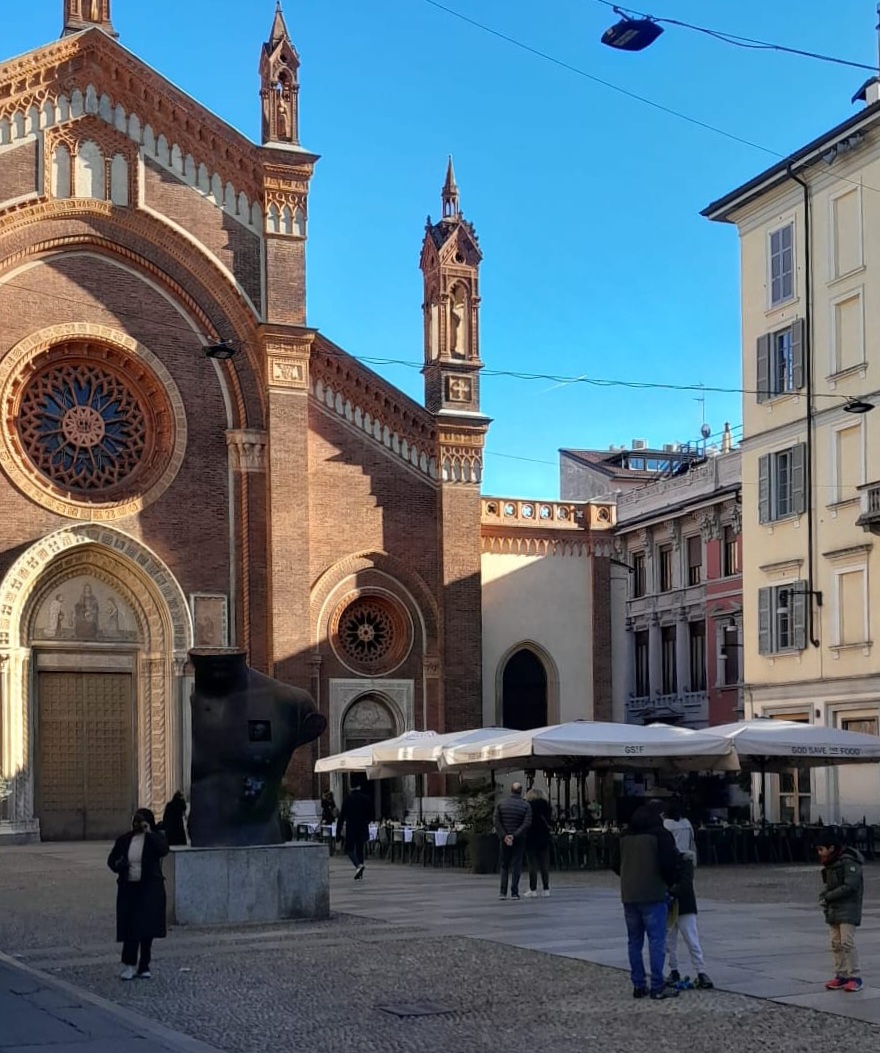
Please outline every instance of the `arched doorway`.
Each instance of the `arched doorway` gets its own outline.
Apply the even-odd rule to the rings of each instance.
[[[362,747],[394,737],[399,733],[394,715],[381,697],[374,694],[367,694],[360,697],[349,707],[344,716],[342,726],[343,751]],[[373,794],[375,818],[391,818],[403,799],[402,784],[400,779],[385,779],[369,782],[364,775],[356,773],[346,777],[345,793],[354,785],[361,785],[368,794]]]
[[[86,525],[69,526],[35,544],[14,564],[0,582],[0,649],[9,655],[2,667],[2,696],[18,719],[2,721],[2,746],[13,772],[11,820],[47,840],[108,839],[128,827],[135,803],[159,809],[182,782],[190,758],[182,725],[186,650],[192,638],[191,621],[183,593],[168,568],[140,542],[109,526]]]
[[[502,726],[516,730],[526,730],[543,726],[548,723],[548,684],[546,668],[540,658],[529,648],[520,648],[511,655],[504,667],[502,681]]]

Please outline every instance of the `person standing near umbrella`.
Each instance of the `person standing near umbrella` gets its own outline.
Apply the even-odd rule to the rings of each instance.
[[[522,797],[522,783],[514,782],[511,787],[510,796],[500,801],[495,810],[494,821],[495,829],[500,841],[500,899],[505,900],[507,896],[509,877],[512,900],[520,900],[519,884],[526,841],[526,836],[532,821],[532,811],[530,805]]]
[[[679,879],[679,854],[672,834],[664,828],[661,808],[653,802],[639,807],[632,817],[629,828],[622,834],[611,866],[620,879],[620,886],[628,937],[628,949],[634,998],[650,997],[655,1000],[676,997],[679,990],[665,987],[664,971],[669,890]],[[643,957],[645,935],[648,939],[651,984],[649,990]]]
[[[337,840],[344,840],[344,850],[355,868],[354,880],[362,880],[365,869],[365,847],[369,840],[369,825],[373,817],[373,804],[364,792],[361,785],[355,784],[344,800],[337,822]]]
[[[830,933],[835,976],[824,985],[830,990],[843,990],[849,993],[861,991],[863,984],[860,974],[859,957],[855,942],[855,929],[861,925],[863,893],[862,855],[855,849],[845,846],[841,836],[834,830],[823,832],[817,845],[817,852],[822,868],[821,874],[824,887],[819,899]]]
[[[542,882],[542,895],[549,898],[549,859],[552,827],[551,822],[551,809],[545,793],[536,786],[527,793],[526,800],[531,810],[531,822],[526,835],[526,853],[528,861],[529,879],[529,891],[525,893],[526,897],[533,898],[538,896],[537,885],[539,869]]]

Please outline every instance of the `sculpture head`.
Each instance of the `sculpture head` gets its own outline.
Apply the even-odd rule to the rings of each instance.
[[[195,689],[201,695],[220,696],[245,687],[247,683],[247,651],[231,648],[206,648],[189,651],[189,657],[194,669]]]

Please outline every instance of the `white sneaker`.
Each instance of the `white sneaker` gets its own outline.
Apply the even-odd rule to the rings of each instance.
[[[523,898],[537,898],[537,892],[529,890],[523,893]]]
[[[149,968],[142,971],[137,972],[136,978],[142,980],[147,980],[152,979],[152,975]]]
[[[134,980],[137,974],[137,969],[133,966],[125,966],[120,974],[120,980],[125,981],[130,981]]]
[[[545,889],[544,891],[543,889],[542,895],[545,899],[546,898],[550,897],[550,891],[549,889]]]

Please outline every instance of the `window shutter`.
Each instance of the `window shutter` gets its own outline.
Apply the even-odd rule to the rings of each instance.
[[[757,363],[756,384],[757,402],[764,402],[770,397],[770,362],[771,334],[766,334],[758,338],[756,345],[756,359]]]
[[[772,654],[772,633],[771,629],[773,588],[761,588],[758,595],[759,619],[759,653],[763,655]]]
[[[792,383],[795,390],[801,389],[804,385],[805,324],[804,319],[799,318],[793,323],[791,331],[792,349]]]
[[[792,637],[793,645],[799,650],[804,650],[807,644],[806,637],[806,625],[807,603],[810,598],[807,593],[808,585],[807,581],[798,581],[795,587],[796,591],[792,595],[792,608],[791,612],[792,622]]]
[[[770,506],[770,455],[765,455],[759,458],[759,521],[762,525],[771,521]]]
[[[806,506],[805,477],[805,444],[801,443],[793,447],[791,451],[791,511],[796,514],[804,513]]]

